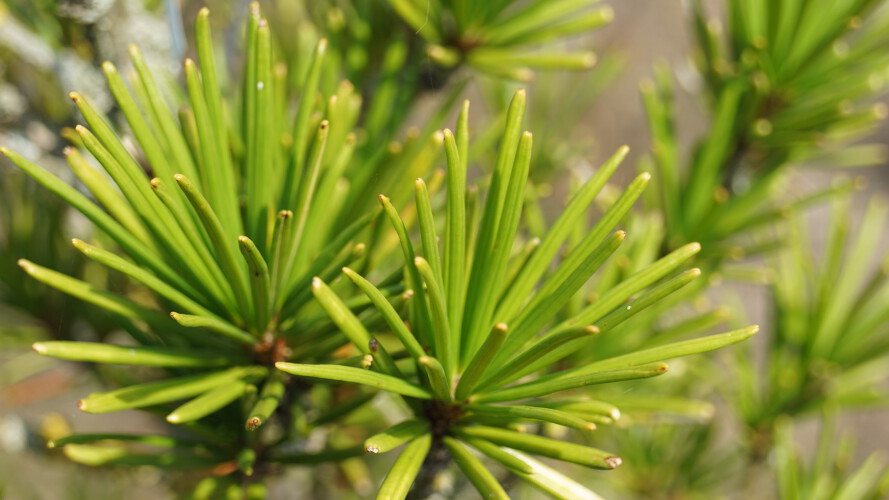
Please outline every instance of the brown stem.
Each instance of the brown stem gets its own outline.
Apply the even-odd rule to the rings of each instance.
[[[406,500],[424,500],[436,492],[436,478],[451,463],[451,456],[441,439],[434,439],[430,450],[425,459],[410,491]]]

